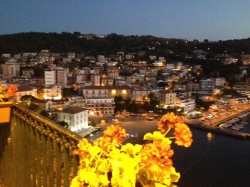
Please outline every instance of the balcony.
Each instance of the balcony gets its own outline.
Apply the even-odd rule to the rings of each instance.
[[[11,122],[6,124],[0,124],[0,187],[15,187],[19,186],[24,187],[69,187],[71,179],[76,175],[79,161],[78,157],[72,154],[73,150],[75,150],[78,142],[81,138],[80,136],[45,118],[33,112],[23,108],[17,105],[13,105],[11,111]]]

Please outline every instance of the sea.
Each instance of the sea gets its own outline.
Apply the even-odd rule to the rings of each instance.
[[[244,139],[210,132],[190,127],[193,135],[193,142],[191,147],[187,148],[175,145],[173,142],[172,146],[174,153],[172,159],[177,172],[180,172],[181,176],[180,180],[176,183],[178,187],[250,187],[250,139]],[[249,116],[243,120],[249,123],[244,126],[243,131],[250,131],[250,118]],[[136,141],[133,137],[133,143],[142,143],[141,140]],[[130,142],[128,138],[127,142]]]

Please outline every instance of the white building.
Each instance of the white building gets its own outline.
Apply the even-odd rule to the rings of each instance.
[[[214,90],[215,86],[215,80],[213,79],[201,79],[199,82],[200,90],[206,91],[210,91]]]
[[[112,97],[108,97],[106,98],[86,98],[85,100],[87,109],[88,109],[90,117],[91,116],[109,116],[114,114],[114,110],[115,106],[114,98]]]
[[[215,81],[215,86],[220,87],[224,87],[225,83],[225,78],[223,77],[219,77],[214,79]]]
[[[170,90],[163,90],[159,91],[159,97],[160,105],[167,106],[175,106],[176,104],[176,92],[168,91]]]
[[[60,100],[62,97],[62,87],[60,86],[54,86],[50,88],[44,88],[43,90],[44,96],[43,94],[44,99],[56,100]]]
[[[26,95],[30,95],[36,98],[37,98],[37,89],[34,89],[30,87],[24,86],[20,86],[22,87],[18,87],[18,91],[15,95],[16,100],[19,101],[21,97]]]
[[[50,87],[56,84],[56,70],[45,70],[44,74],[45,76],[45,87]]]
[[[100,61],[104,62],[106,59],[105,60],[105,55],[98,55],[97,58],[98,61]]]
[[[3,52],[2,57],[9,58],[11,58],[11,54],[9,54],[5,53],[5,55]]]
[[[196,103],[194,98],[188,97],[186,98],[182,98],[181,97],[179,106],[183,108],[184,110],[184,112],[189,112],[194,110],[196,106]]]
[[[82,88],[82,92],[85,98],[103,98],[108,97],[108,88],[103,86],[101,87],[91,86],[87,86],[89,87],[84,87]]]
[[[159,57],[158,60],[161,62],[165,63],[166,61],[167,60],[163,57]]]
[[[45,70],[45,87],[51,87],[57,84],[62,86],[63,88],[66,87],[67,83],[67,79],[68,69],[62,68],[63,67],[58,67],[54,69]]]
[[[224,65],[233,64],[234,64],[238,62],[238,59],[234,58],[226,58],[223,62]]]
[[[63,111],[58,112],[58,120],[60,121],[64,121],[69,124],[69,129],[72,131],[77,131],[86,128],[88,128],[88,110],[77,106],[72,106],[74,107],[69,107],[62,110]]]
[[[166,65],[166,69],[169,69],[170,70],[175,68],[175,65],[172,63],[167,63]]]

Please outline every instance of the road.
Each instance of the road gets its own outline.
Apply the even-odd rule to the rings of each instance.
[[[156,119],[152,121],[148,121],[148,120],[142,118],[139,120],[133,120],[133,118],[128,118],[132,121],[124,121],[116,123],[118,124],[123,128],[125,129],[128,136],[128,138],[123,142],[125,143],[129,142],[134,144],[137,143],[143,143],[143,136],[148,132],[152,132],[156,130],[157,130],[157,124],[159,120],[160,119]],[[97,138],[101,136],[102,136],[102,131],[101,131],[93,134],[93,136],[87,138],[91,141],[93,141]],[[111,124],[109,123],[103,123],[96,125],[99,127],[103,130],[104,130]]]

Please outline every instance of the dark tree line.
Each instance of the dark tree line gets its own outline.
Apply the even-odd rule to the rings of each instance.
[[[84,38],[80,38],[80,32],[68,33],[69,32],[56,33],[47,33],[29,32],[27,33],[21,33],[5,35],[0,35],[0,53],[8,53],[15,54],[25,52],[39,52],[43,49],[47,49],[51,52],[65,53],[73,51],[77,53],[82,53],[88,55],[96,55],[100,54],[104,55],[115,54],[119,51],[126,53],[137,53],[140,51],[146,51],[146,56],[151,55],[164,56],[167,60],[174,61],[185,60],[185,54],[192,54],[194,49],[201,49],[210,54],[216,54],[224,53],[233,54],[250,53],[250,38],[247,39],[210,42],[205,39],[202,43],[196,40],[192,41],[187,41],[183,39],[171,39],[155,37],[150,35],[140,36],[134,35],[126,36],[113,33],[107,35],[107,37],[102,39],[93,37],[93,40],[88,40]],[[136,58],[148,60],[142,56]],[[173,51],[175,54],[169,53],[169,50]]]

